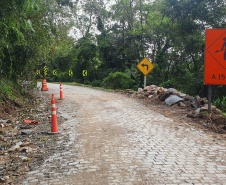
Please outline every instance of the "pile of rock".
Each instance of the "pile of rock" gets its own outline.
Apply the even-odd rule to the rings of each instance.
[[[194,108],[197,113],[208,110],[208,100],[205,98],[201,98],[198,96],[193,97],[186,94],[180,92],[173,88],[168,88],[159,87],[155,85],[151,85],[144,88],[145,89],[139,88],[138,91],[134,95],[140,99],[144,99],[146,98],[155,100],[163,102],[168,105],[171,106],[176,104],[182,108]],[[212,110],[216,109],[216,107],[212,105]]]

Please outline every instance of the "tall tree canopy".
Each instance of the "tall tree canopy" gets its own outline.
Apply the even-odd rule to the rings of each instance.
[[[142,76],[136,67],[139,61],[144,57],[148,57],[156,67],[148,77],[148,83],[152,83],[168,87],[172,86],[188,93],[197,94],[203,94],[204,87],[202,83],[203,73],[205,34],[205,28],[226,28],[226,4],[225,0],[159,0],[152,1],[142,0],[118,0],[114,1],[106,0],[86,0],[82,1],[60,0],[11,0],[13,1],[2,0],[0,3],[0,76],[15,79],[34,77],[36,70],[46,65],[49,69],[48,80],[66,80],[97,84],[101,85],[104,78],[108,76],[110,72],[121,72],[125,73],[135,80],[136,85],[141,86],[142,82]],[[90,72],[88,77],[82,77],[82,70],[87,70]],[[57,76],[52,74],[52,70],[58,70]],[[68,71],[73,71],[74,76],[69,76]],[[75,38],[69,37],[70,34]]]

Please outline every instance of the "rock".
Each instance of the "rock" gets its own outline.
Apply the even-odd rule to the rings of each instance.
[[[27,157],[22,157],[22,161],[24,162],[28,162],[32,161],[32,159]]]
[[[151,85],[149,86],[152,90],[152,91],[156,89],[157,88],[159,87],[155,85]]]
[[[34,143],[27,142],[25,143],[23,143],[19,146],[22,147],[29,146],[33,144]]]
[[[20,133],[23,135],[28,135],[32,134],[33,131],[31,130],[24,130]]]
[[[159,94],[163,92],[164,90],[164,88],[162,87],[158,87],[157,89],[156,87],[157,94]]]
[[[17,145],[16,145],[12,147],[7,151],[12,152],[13,152],[19,149],[21,147]]]
[[[30,129],[34,127],[31,125],[23,125],[19,127],[21,128],[19,129]]]
[[[148,97],[149,96],[149,92],[145,92],[144,95],[144,96]]]
[[[173,88],[170,88],[168,89],[171,94],[178,93],[178,91],[177,90]]]
[[[2,183],[6,182],[6,179],[1,177],[0,180],[1,184]]]
[[[153,96],[154,95],[149,95],[148,97],[150,100]]]
[[[25,151],[26,153],[30,153],[36,150],[30,147],[23,147],[18,150],[21,152]]]
[[[184,100],[176,95],[170,95],[165,101],[166,104],[168,105],[172,105],[177,103],[181,101],[182,101]]]
[[[163,101],[169,97],[171,93],[167,90],[162,92],[161,92],[158,97],[158,100],[159,98],[162,102]]]
[[[206,104],[208,104],[208,102],[207,98],[201,98],[200,102],[200,106],[201,104],[202,106]]]
[[[195,98],[197,102],[200,102],[201,99],[200,96],[197,95]]]
[[[0,135],[5,135],[7,133],[4,131],[0,130]]]
[[[16,143],[16,146],[20,146],[24,143],[23,142],[20,142]]]
[[[142,92],[144,90],[142,88],[138,88],[138,92]]]
[[[9,180],[10,179],[9,176],[5,176],[5,178],[4,176],[5,180]]]
[[[199,108],[195,110],[196,113],[200,113],[201,109],[202,108]]]
[[[12,137],[13,136],[12,133],[9,133],[5,134],[5,137]]]
[[[142,94],[138,94],[136,95],[138,98],[142,97]]]
[[[183,93],[179,93],[179,97],[184,98],[187,96],[187,95]]]
[[[189,113],[187,116],[187,117],[192,118],[196,118],[200,117],[200,114],[196,112],[191,112],[193,113]]]
[[[179,102],[179,106],[184,108],[185,107],[187,106],[182,102]]]
[[[201,107],[200,112],[203,112],[208,111],[208,104],[205,104],[204,107]],[[216,110],[216,106],[212,105],[211,106],[211,110]]]
[[[199,106],[199,105],[196,99],[194,99],[196,98],[192,99],[191,103],[192,107],[197,109]]]
[[[10,120],[2,120],[1,118],[0,123],[6,123]]]
[[[155,85],[149,85],[151,86],[147,86],[143,89],[145,90],[148,91],[153,91],[158,87]]]
[[[185,96],[184,99],[187,100],[188,100],[192,101],[194,98],[195,97],[189,96]]]
[[[133,91],[130,89],[126,89],[126,93],[131,94],[133,94]]]

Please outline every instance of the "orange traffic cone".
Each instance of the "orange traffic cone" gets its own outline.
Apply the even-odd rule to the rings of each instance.
[[[49,90],[47,86],[47,83],[45,79],[43,79],[42,82],[42,86],[41,90],[44,91],[48,91]]]
[[[60,99],[63,99],[63,93],[62,88],[62,84],[60,82]]]
[[[56,108],[55,103],[54,94],[52,94],[52,98],[51,102],[52,106],[52,133],[56,133],[58,131],[57,127],[57,123]]]

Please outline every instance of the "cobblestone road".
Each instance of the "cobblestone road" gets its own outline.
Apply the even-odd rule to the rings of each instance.
[[[51,184],[55,185],[60,184],[64,185],[69,184],[79,185],[86,184],[99,184],[103,185],[114,184],[132,185],[143,184],[216,184],[226,184],[226,149],[225,142],[213,143],[213,138],[205,133],[192,127],[184,127],[182,123],[178,123],[152,110],[134,100],[122,95],[95,90],[88,88],[63,85],[64,99],[61,104],[57,104],[58,110],[68,120],[58,127],[61,132],[56,142],[55,147],[65,147],[64,151],[60,153],[56,153],[48,159],[39,167],[34,171],[29,172],[23,184],[35,185],[38,184]],[[59,94],[59,85],[48,84],[50,91],[47,93],[52,93]],[[64,141],[64,136],[69,136],[69,142]]]

